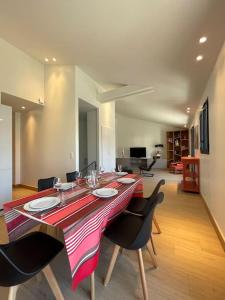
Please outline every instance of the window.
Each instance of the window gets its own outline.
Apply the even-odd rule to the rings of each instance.
[[[208,99],[207,99],[204,104],[202,108],[202,110],[200,114],[200,150],[202,154],[209,154],[209,125],[208,108]]]

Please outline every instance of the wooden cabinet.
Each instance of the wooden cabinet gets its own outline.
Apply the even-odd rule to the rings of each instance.
[[[183,181],[182,179],[181,187],[183,191],[194,192],[199,193],[200,191],[200,163],[199,158],[189,157],[182,157],[181,162],[182,160],[183,166]]]
[[[184,156],[188,156],[189,152],[189,131],[187,130],[182,130],[178,131],[173,131],[167,132],[167,167],[169,167],[171,162],[176,162],[181,161],[181,157]]]

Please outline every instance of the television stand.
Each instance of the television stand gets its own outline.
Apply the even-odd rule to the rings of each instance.
[[[117,157],[116,160],[116,165],[122,165],[123,167],[127,167],[128,169],[137,170],[139,169],[139,166],[148,167],[152,161],[154,159],[151,157],[142,157],[138,158],[130,157]],[[159,158],[153,168],[163,169],[166,168],[167,161],[165,160],[167,159]]]

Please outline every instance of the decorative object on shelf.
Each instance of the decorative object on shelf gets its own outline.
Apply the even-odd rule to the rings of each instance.
[[[199,158],[189,157],[182,157],[181,162],[182,160],[183,166],[183,179],[181,183],[181,187],[183,191],[199,193],[200,191],[200,162]]]
[[[178,147],[180,146],[179,141],[177,138],[175,141],[175,146]]]

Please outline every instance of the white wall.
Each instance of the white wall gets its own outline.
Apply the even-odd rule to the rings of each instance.
[[[44,65],[29,56],[20,50],[1,39],[0,40],[0,92],[4,92],[19,97],[32,101],[37,102],[39,98],[44,99]]]
[[[21,114],[20,112],[17,112],[13,113],[13,142],[13,184],[20,184],[21,182]]]
[[[100,110],[101,123],[100,126],[101,126],[100,130],[101,138],[101,153],[100,151],[101,159],[100,164],[105,170],[110,171],[115,169],[116,155],[116,138],[115,117],[115,102],[109,102],[101,105]]]
[[[224,132],[225,126],[225,44],[224,44],[218,57],[218,60],[210,77],[202,97],[200,105],[192,125],[196,125],[199,124],[199,115],[200,109],[205,100],[208,98],[209,102],[209,132],[210,154],[208,155],[200,154],[198,149],[195,154],[200,157],[200,185],[201,193],[205,200],[223,236],[225,241],[225,202],[224,198],[225,192],[225,156],[224,158],[225,142]]]
[[[88,157],[87,155],[88,160],[88,164],[89,164],[95,161],[97,162],[98,158],[97,150],[97,142],[98,144],[97,137],[97,131],[98,127],[97,120],[97,110],[87,111],[87,149]]]
[[[75,150],[75,122],[74,117],[75,113],[74,82],[74,66],[52,66],[48,65],[45,70],[45,105],[42,110],[29,112],[22,115],[21,129],[22,135],[22,183],[27,185],[36,186],[38,178],[43,178],[53,176],[60,176],[64,181],[66,172],[73,171],[75,167],[74,148]]]
[[[155,153],[155,149],[154,144],[162,144],[164,145],[162,158],[166,158],[167,149],[166,148],[167,143],[166,142],[166,131],[176,130],[176,128],[162,124],[131,118],[120,114],[116,114],[116,149],[117,157],[121,157],[123,149],[124,149],[125,158],[130,156],[130,147],[146,147],[147,152],[146,157],[152,157]]]
[[[22,98],[35,102],[39,99],[44,99],[44,65],[29,56],[20,50],[8,43],[2,39],[0,39],[0,93],[3,92]],[[9,175],[9,168],[6,175],[4,177],[4,181],[1,177],[1,184],[8,188],[10,184],[10,192],[8,195],[11,193],[12,179],[12,168]],[[18,159],[19,152],[16,153],[15,162],[17,167],[17,171],[15,175],[15,183],[20,183],[19,172],[20,174],[19,165],[20,163]],[[10,166],[12,165],[12,155],[7,155],[7,165]],[[11,128],[12,126],[12,118],[10,115],[9,122],[11,119]],[[9,148],[9,153],[12,153],[12,144],[10,150]],[[16,127],[19,122],[15,121]],[[17,134],[18,132],[17,128],[16,130]],[[9,177],[11,181],[9,183]]]
[[[6,106],[0,104],[0,210],[2,207],[2,203],[11,200],[12,186],[12,110],[10,107]]]
[[[98,127],[98,143],[99,165],[108,165],[111,170],[115,164],[115,142],[114,143],[114,147],[112,150],[112,154],[110,162],[104,161],[102,154],[102,146],[106,141],[102,140],[101,131],[102,126],[110,127],[111,131],[110,135],[112,141],[115,141],[115,104],[113,103],[109,103],[101,104],[98,100],[98,93],[103,90],[100,85],[80,69],[76,65],[75,70],[75,118],[76,124],[75,128],[76,132],[75,131],[76,151],[76,168],[79,169],[79,132],[78,128],[79,118],[79,111],[78,107],[79,99],[81,99],[89,103],[97,108],[97,114],[99,122]]]
[[[86,165],[87,167],[88,162],[87,157],[88,156],[87,153],[87,113],[85,112],[83,113],[79,113],[79,167],[81,171]]]

